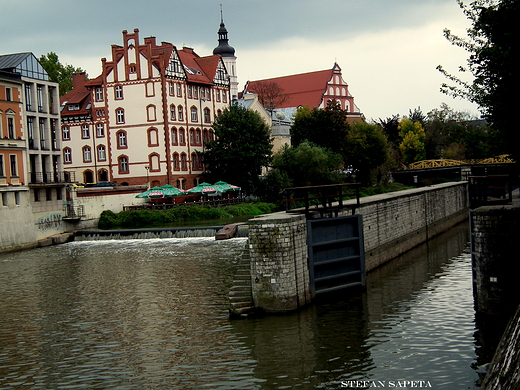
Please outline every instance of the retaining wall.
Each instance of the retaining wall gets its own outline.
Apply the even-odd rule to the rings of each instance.
[[[369,271],[409,250],[436,235],[450,228],[468,217],[467,182],[441,184],[433,186],[362,198],[360,206],[356,207],[356,214],[362,214],[365,244],[365,268]],[[304,216],[297,214],[277,213],[249,220],[249,232],[253,296],[256,307],[268,312],[284,312],[296,309],[311,301],[307,260],[306,221]],[[352,214],[349,208],[342,210],[341,215]],[[348,207],[354,207],[355,201],[344,202]]]

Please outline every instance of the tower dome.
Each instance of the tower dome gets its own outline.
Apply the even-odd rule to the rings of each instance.
[[[228,32],[223,21],[222,10],[221,11],[221,21],[219,31],[218,29],[219,44],[213,51],[213,55],[219,55],[223,57],[235,57],[235,49],[229,45],[228,40],[228,35],[227,37]]]

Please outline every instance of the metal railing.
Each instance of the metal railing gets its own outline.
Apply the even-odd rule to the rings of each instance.
[[[30,172],[30,184],[43,184],[64,183],[70,183],[75,182],[75,172],[56,171],[58,172]]]
[[[78,219],[82,217],[85,217],[85,214],[84,205],[78,205],[76,206],[72,204],[67,204],[64,208],[64,218],[74,219]]]
[[[330,211],[344,208],[343,202],[345,197],[355,196],[356,200],[356,204],[351,211],[354,215],[356,207],[360,205],[360,192],[359,194],[360,183],[350,183],[348,184],[337,184],[316,186],[296,187],[288,188],[284,189],[286,212],[293,212],[301,210],[303,205],[306,215],[312,206],[321,212],[326,211]],[[350,188],[352,191],[345,191]]]

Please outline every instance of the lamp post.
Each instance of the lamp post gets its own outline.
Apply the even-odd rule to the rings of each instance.
[[[149,175],[149,171],[150,167],[149,166],[145,166],[146,171],[147,183],[147,188],[150,189]]]

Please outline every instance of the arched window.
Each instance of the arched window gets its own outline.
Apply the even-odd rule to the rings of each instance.
[[[190,108],[191,117],[191,121],[193,122],[197,122],[198,120],[198,115],[197,108],[193,106],[193,107]]]
[[[72,152],[71,148],[67,147],[66,146],[63,150],[63,159],[65,164],[69,164],[72,163]]]
[[[189,141],[192,146],[195,143],[194,130],[192,127],[189,131]]]
[[[205,143],[209,141],[209,139],[208,130],[206,129],[204,130],[203,131],[203,143]]]
[[[105,169],[100,169],[98,172],[98,181],[108,181],[108,171]]]
[[[212,141],[215,139],[214,131],[212,128],[209,132],[209,140]]]
[[[156,121],[156,106],[152,104],[147,106],[147,121]]]
[[[127,140],[127,134],[125,130],[121,130],[116,133],[117,139],[117,148],[120,149],[126,148],[128,147]]]
[[[198,157],[196,153],[194,151],[191,155],[192,170],[198,170]]]
[[[83,162],[91,162],[92,160],[91,149],[89,146],[85,146],[82,148],[83,156]]]
[[[94,175],[92,171],[90,170],[85,170],[83,173],[83,182],[86,183],[93,183],[94,181]]]
[[[106,149],[104,145],[99,145],[97,148],[97,157],[98,161],[106,161]]]
[[[211,121],[211,115],[210,110],[209,108],[205,108],[204,111],[204,122],[206,123],[210,123]]]
[[[180,157],[180,160],[181,170],[183,170],[183,171],[187,170],[187,155],[184,153],[182,153]]]
[[[180,160],[179,155],[178,153],[174,153],[173,156],[173,169],[176,170],[180,170]]]
[[[220,117],[222,113],[222,112],[219,108],[217,111],[217,117]]]
[[[160,171],[160,159],[159,154],[155,153],[154,153],[149,156],[149,161],[150,171],[156,172]]]
[[[178,141],[177,135],[177,131],[176,127],[172,127],[171,132],[171,141],[172,145],[177,145]]]
[[[176,106],[172,104],[171,106],[170,104],[170,116],[172,121],[175,121],[176,119]]]
[[[182,128],[180,128],[179,131],[179,144],[181,145],[185,145],[186,143],[185,134],[185,130]]]
[[[122,174],[128,174],[129,172],[129,162],[128,157],[123,155],[118,157],[118,165],[119,173]]]
[[[120,124],[125,123],[125,118],[124,109],[120,108],[116,109],[116,123]]]
[[[178,119],[179,121],[183,121],[183,108],[180,104],[177,109],[178,111]]]
[[[197,128],[195,131],[195,141],[197,145],[200,145],[201,143],[201,130]]]
[[[148,146],[150,147],[154,147],[159,146],[158,134],[158,130],[155,128],[149,128],[147,134],[148,132]]]

